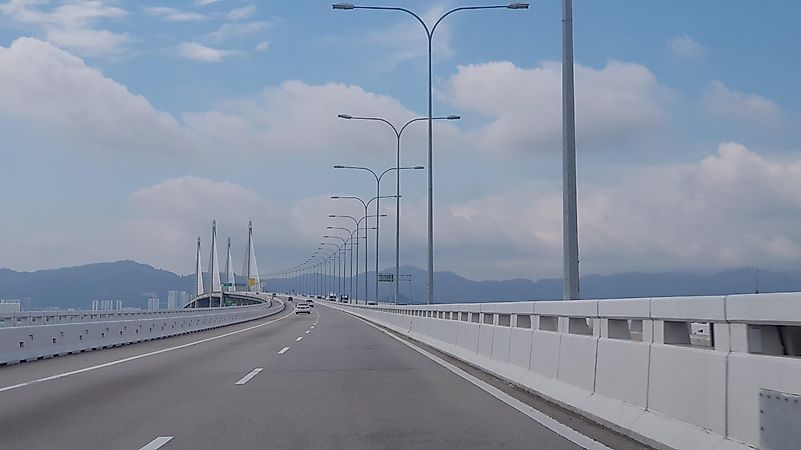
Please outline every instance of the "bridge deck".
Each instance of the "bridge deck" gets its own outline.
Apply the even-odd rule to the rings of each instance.
[[[0,421],[3,425],[0,442],[3,449],[92,448],[139,449],[159,437],[172,437],[163,448],[209,449],[258,448],[513,448],[569,449],[578,447],[445,368],[389,336],[351,316],[319,304],[310,315],[294,315],[292,308],[277,316],[215,330],[119,348],[0,368]],[[150,356],[27,385],[31,381],[165,349],[174,349]],[[638,448],[637,444],[599,428],[591,433],[614,448]],[[212,338],[206,341],[180,348],[175,347]]]

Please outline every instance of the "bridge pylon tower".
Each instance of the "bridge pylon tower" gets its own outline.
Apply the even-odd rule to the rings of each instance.
[[[196,286],[195,291],[196,297],[204,294],[204,290],[203,273],[201,255],[201,240],[199,236],[197,240],[196,265],[196,269],[195,273],[196,277]]]
[[[227,243],[227,249],[226,264],[225,268],[227,287],[226,291],[230,292],[234,292],[236,289],[235,280],[235,276],[233,268],[231,249],[231,239],[229,236]]]
[[[245,266],[243,272],[246,276],[247,290],[253,292],[258,292],[260,289],[260,281],[256,261],[254,244],[253,239],[253,230],[252,221],[250,221],[248,228],[248,240],[245,261]]]
[[[211,277],[211,284],[210,293],[220,293],[220,306],[222,306],[223,300],[222,289],[220,275],[216,237],[217,233],[216,220],[213,220],[212,226],[211,249],[209,268],[209,273]],[[212,307],[212,298],[210,298],[209,306]]]

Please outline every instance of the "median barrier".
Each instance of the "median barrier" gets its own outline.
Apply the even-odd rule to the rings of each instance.
[[[5,326],[0,327],[0,364],[10,364],[75,353],[130,344],[220,327],[257,319],[278,313],[284,309],[284,304],[273,305],[271,300],[263,304],[248,306],[157,311],[115,312],[79,311],[64,313],[5,313],[1,318]]]

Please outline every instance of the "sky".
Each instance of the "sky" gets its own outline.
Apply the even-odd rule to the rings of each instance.
[[[2,230],[0,234],[0,267],[29,271],[128,258],[183,274],[194,272],[196,238],[209,252],[211,221],[217,219],[220,242],[231,236],[235,261],[243,261],[248,221],[253,220],[260,273],[265,274],[301,263],[315,253],[328,226],[353,226],[347,219],[329,219],[328,214],[363,216],[359,202],[329,199],[332,194],[373,197],[376,183],[366,171],[334,170],[334,164],[367,166],[379,171],[394,166],[396,140],[385,123],[337,119],[337,113],[382,117],[399,124],[427,113],[426,37],[419,23],[404,13],[385,11],[333,11],[329,2],[228,0],[0,0],[0,101]],[[798,272],[801,264],[801,93],[797,83],[801,71],[801,2],[728,0],[651,2],[574,0],[579,242],[582,273],[713,271],[748,266]],[[433,35],[434,115],[459,114],[462,120],[436,123],[434,128],[435,270],[450,270],[473,279],[544,278],[561,276],[561,13],[559,0],[540,0],[526,10],[462,11],[447,17]],[[401,173],[401,263],[426,268],[426,174],[421,170]],[[426,124],[419,121],[403,132],[402,166],[427,165]],[[382,201],[381,268],[394,267],[395,202]],[[429,23],[460,2],[400,1],[369,3],[415,10]],[[393,173],[382,179],[382,195],[395,194]]]

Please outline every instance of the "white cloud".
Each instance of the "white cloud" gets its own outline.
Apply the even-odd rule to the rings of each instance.
[[[491,62],[484,64],[461,66],[448,82],[446,98],[463,113],[474,112],[488,117],[491,122],[476,132],[476,137],[484,148],[496,151],[517,150],[531,152],[553,151],[560,148],[561,130],[561,63],[545,62],[532,69],[520,68],[510,62]],[[580,143],[591,148],[625,141],[646,135],[661,126],[664,120],[664,109],[670,94],[646,67],[641,65],[611,61],[601,70],[578,65],[575,70],[577,132]]]
[[[426,34],[420,23],[410,17],[405,17],[395,25],[367,34],[366,42],[383,47],[388,50],[378,63],[386,70],[393,70],[399,65],[414,59],[425,57],[427,53],[427,39]],[[441,22],[436,31],[436,38],[432,43],[432,50],[437,60],[441,61],[453,57],[455,51],[452,46],[452,34],[450,26],[447,22]],[[429,26],[433,25],[434,21],[445,12],[443,8],[433,8],[421,16]]]
[[[216,63],[221,62],[229,57],[237,55],[239,52],[232,50],[219,49],[210,47],[194,42],[183,42],[177,48],[177,54],[181,57],[185,59],[201,62],[212,63]]]
[[[705,48],[694,40],[689,35],[685,34],[684,35],[671,39],[666,43],[666,47],[672,55],[678,58],[690,61],[699,59],[703,56],[706,50]]]
[[[254,49],[255,51],[262,52],[269,50],[270,45],[270,41],[262,41],[257,44]]]
[[[270,24],[270,22],[264,21],[259,21],[255,22],[237,22],[225,23],[217,30],[206,35],[205,39],[212,42],[221,42],[232,39],[255,36],[263,32]]]
[[[633,271],[712,270],[753,266],[783,270],[801,265],[801,231],[797,226],[801,213],[801,159],[768,159],[737,143],[722,143],[715,153],[701,160],[684,165],[626,166],[609,169],[605,179],[588,183],[579,180],[579,240],[583,274]],[[559,184],[532,184],[500,187],[497,192],[462,202],[438,201],[435,220],[437,267],[480,279],[516,276],[537,277],[560,276],[562,252],[561,235],[562,196]],[[425,201],[405,201],[402,222],[406,258],[422,262],[425,254]]]
[[[373,148],[386,144],[388,129],[343,121],[336,118],[338,113],[346,112],[358,115],[380,115],[399,121],[420,115],[407,109],[394,98],[367,92],[358,87],[335,83],[314,86],[293,80],[264,90],[260,95],[222,102],[210,111],[185,112],[177,118],[156,108],[146,99],[129,91],[125,87],[85,64],[81,59],[49,44],[32,38],[20,38],[8,48],[0,48],[0,113],[5,118],[48,130],[50,135],[62,141],[65,148],[83,148],[97,152],[119,152],[133,154],[160,154],[210,156],[224,150],[226,154],[268,157],[279,154],[340,151],[345,155],[357,154],[372,158]],[[444,141],[455,139],[457,129],[440,124],[438,134]],[[213,49],[207,53],[201,48],[194,57],[213,61],[223,57]],[[413,146],[420,137],[412,133],[406,143]]]
[[[255,4],[249,5],[231,10],[225,17],[229,20],[244,20],[250,17],[255,13],[257,8]]]
[[[216,3],[222,1],[220,0],[194,0],[194,3],[199,6],[204,6]]]
[[[82,56],[93,57],[112,55],[122,51],[122,46],[130,40],[127,34],[97,28],[98,22],[106,20],[119,20],[127,16],[127,11],[119,7],[110,5],[106,1],[100,0],[64,3],[48,10],[44,6],[50,3],[39,0],[12,0],[0,6],[0,12],[15,22],[30,26],[41,34],[43,38],[58,46],[62,47]]]
[[[738,120],[752,125],[774,127],[782,124],[783,116],[781,109],[771,99],[755,94],[746,94],[732,90],[719,81],[712,81],[709,86],[703,101],[706,111],[715,116]]]
[[[8,48],[0,48],[0,113],[7,118],[41,125],[52,134],[58,133],[74,147],[89,147],[98,151],[127,151],[133,153],[177,153],[189,143],[188,136],[173,117],[157,110],[144,98],[136,95],[98,71],[85,65],[82,60],[47,43],[31,38],[19,38]]]
[[[207,20],[208,18],[202,14],[193,12],[182,11],[171,7],[151,7],[146,8],[146,12],[152,16],[159,17],[167,21],[174,22],[199,22]]]

